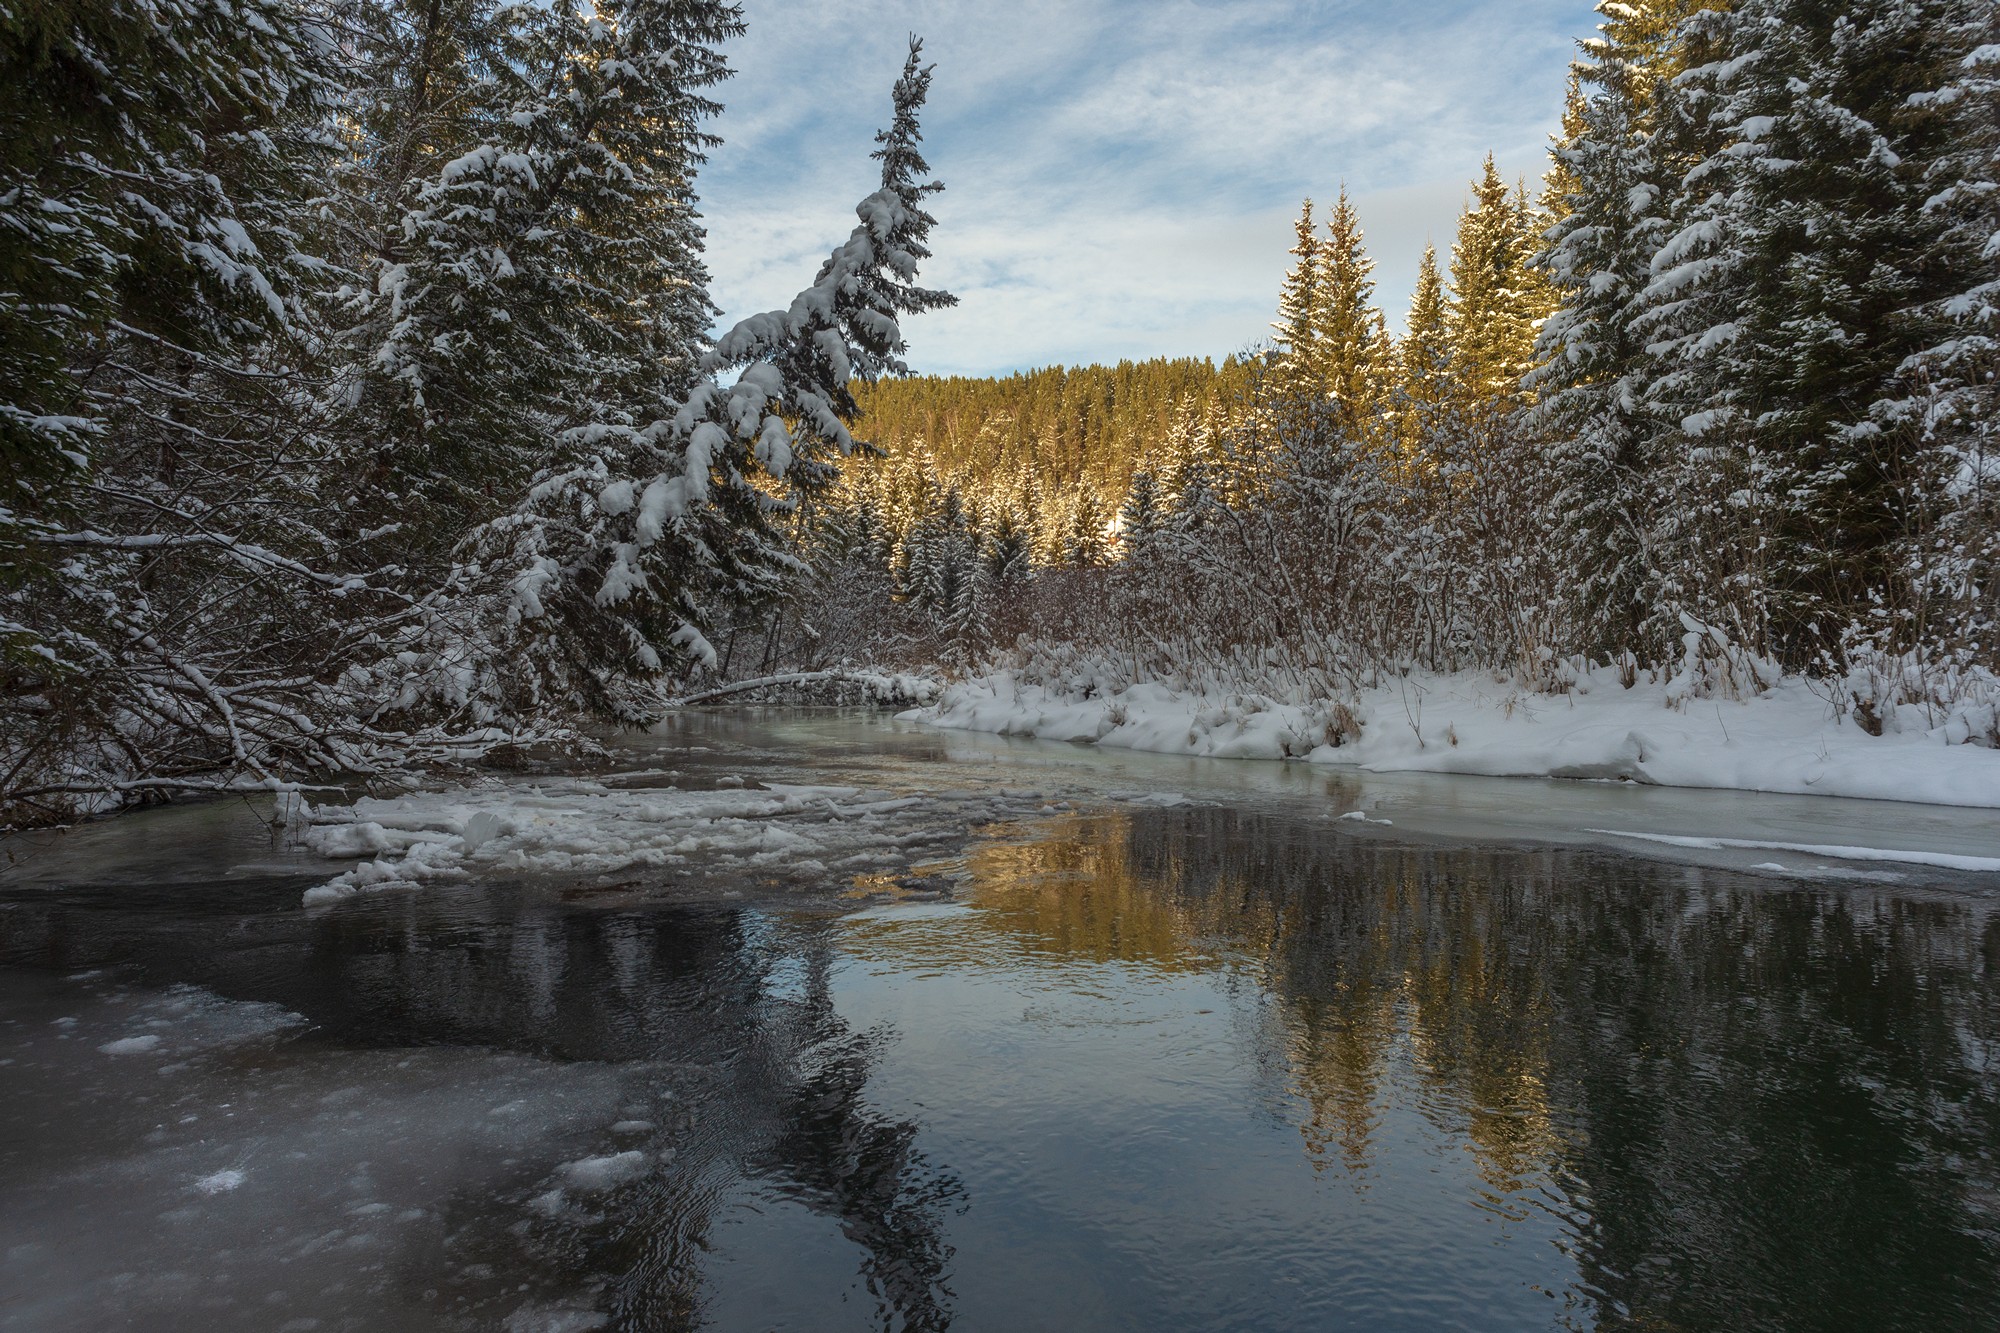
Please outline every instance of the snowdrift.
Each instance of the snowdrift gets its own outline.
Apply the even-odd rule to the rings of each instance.
[[[947,687],[935,705],[901,715],[933,726],[1157,752],[1240,759],[1290,759],[1371,770],[1626,781],[1667,786],[1846,797],[2000,808],[2000,751],[1968,741],[1985,738],[1962,717],[1908,705],[1869,717],[1882,731],[1872,735],[1822,686],[1791,676],[1740,699],[1694,696],[1671,680],[1627,684],[1618,669],[1581,668],[1566,694],[1535,693],[1485,672],[1391,675],[1349,700],[1290,702],[1258,693],[1176,689],[1161,683],[1121,684],[1113,673],[1070,672],[1056,679],[1001,668]]]

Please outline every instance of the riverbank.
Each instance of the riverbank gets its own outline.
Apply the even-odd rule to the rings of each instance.
[[[589,776],[513,778],[299,810],[291,840],[325,868],[303,896],[314,908],[383,889],[452,889],[493,877],[577,888],[643,882],[691,895],[725,892],[799,903],[837,898],[857,887],[901,897],[926,891],[939,864],[951,862],[982,829],[1038,827],[1054,815],[1196,805],[1285,812],[1363,841],[1587,847],[1762,876],[1907,882],[2000,873],[2000,835],[1986,811],[1964,804],[1826,799],[1821,794],[1748,796],[1713,787],[1470,776],[1322,763],[1209,763],[1207,757],[1162,746],[1062,744],[891,718],[871,710],[753,708],[679,714],[660,734],[627,736],[621,770]],[[1269,707],[1228,722],[1196,722],[1217,752],[1253,755],[1292,710]],[[1122,741],[1142,734],[1129,715]]]
[[[1291,702],[1251,691],[1186,690],[1149,682],[1126,684],[1085,669],[1056,678],[1003,669],[951,684],[934,705],[901,715],[934,727],[1084,743],[1106,748],[1234,759],[1291,759],[1370,771],[1618,781],[1660,786],[2000,808],[2000,751],[1986,746],[1979,718],[1906,704],[1872,715],[1882,734],[1872,734],[1828,687],[1790,675],[1745,698],[1700,697],[1675,680],[1626,680],[1613,667],[1582,668],[1566,694],[1537,694],[1483,672],[1391,676],[1347,703]]]

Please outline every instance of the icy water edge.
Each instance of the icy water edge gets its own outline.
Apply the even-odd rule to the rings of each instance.
[[[1510,829],[1508,809],[1596,801],[1568,825],[1687,829],[1723,807],[1638,794],[1448,780],[1413,786],[1228,763],[1111,760],[1067,747],[974,742],[846,713],[717,714],[633,747],[627,790],[841,781],[918,798],[884,822],[875,866],[797,874],[769,861],[669,864],[611,876],[481,875],[304,910],[301,891],[338,870],[275,844],[247,807],[220,803],[116,820],[53,844],[17,844],[0,890],[0,1329],[1511,1329],[1989,1329],[2000,1324],[2000,947],[1989,877],[1910,867],[1688,865]],[[1733,818],[1838,828],[1890,816],[1838,804],[1727,798]]]

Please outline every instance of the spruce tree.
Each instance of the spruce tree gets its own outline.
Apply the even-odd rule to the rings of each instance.
[[[1176,503],[1189,475],[1204,465],[1210,452],[1214,436],[1214,429],[1202,405],[1189,396],[1176,402],[1165,437],[1157,447],[1155,469],[1164,496],[1170,508]]]
[[[932,78],[914,39],[893,93],[891,125],[877,135],[882,185],[857,206],[859,224],[787,309],[749,317],[724,334],[702,358],[694,388],[637,427],[608,419],[577,428],[566,440],[573,457],[535,483],[526,517],[565,544],[558,558],[572,614],[553,639],[573,678],[615,679],[641,713],[655,697],[651,683],[665,670],[713,667],[717,656],[706,634],[724,608],[776,597],[794,566],[776,519],[839,476],[837,462],[858,447],[847,424],[857,414],[853,385],[906,372],[901,318],[952,303],[953,297],[915,284],[933,220],[923,204],[938,189],[921,154],[919,116]]]
[[[1535,261],[1558,305],[1542,329],[1529,385],[1540,397],[1536,425],[1549,437],[1548,465],[1553,475],[1552,533],[1574,578],[1572,611],[1595,652],[1643,649],[1656,658],[1666,645],[1640,643],[1654,593],[1650,548],[1655,525],[1657,443],[1644,400],[1649,364],[1642,335],[1633,326],[1636,298],[1647,287],[1649,261],[1665,236],[1660,204],[1667,186],[1656,166],[1646,114],[1662,59],[1654,13],[1606,0],[1600,38],[1583,43],[1564,140],[1554,149],[1550,183],[1553,225]]]
[[[1289,253],[1297,260],[1282,283],[1278,319],[1272,326],[1279,347],[1278,372],[1282,382],[1294,391],[1315,392],[1324,377],[1321,354],[1319,312],[1321,301],[1323,246],[1314,220],[1312,200],[1306,199],[1295,223],[1295,243]]]
[[[364,580],[326,569],[335,553],[315,490],[319,217],[309,205],[325,163],[325,117],[336,91],[323,32],[277,0],[108,0],[10,7],[0,18],[0,290],[0,746],[1,796],[49,779],[58,805],[78,781],[136,795],[185,774],[191,786],[262,782],[288,762],[340,763],[315,692],[347,621],[358,636],[371,605]],[[337,607],[329,588],[355,594]]]
[[[1399,411],[1404,449],[1415,452],[1422,448],[1428,419],[1454,394],[1451,382],[1451,315],[1443,280],[1438,268],[1435,246],[1427,245],[1421,258],[1405,332],[1397,348],[1400,395]]]
[[[547,464],[554,436],[588,424],[630,425],[691,389],[711,317],[691,184],[713,138],[700,125],[719,108],[705,94],[725,75],[717,47],[742,29],[736,8],[709,0],[610,0],[585,10],[574,0],[533,8],[460,0],[442,5],[387,6],[370,56],[368,98],[355,116],[353,178],[372,207],[347,338],[366,378],[357,393],[386,447],[402,505],[427,492],[455,518],[446,531],[504,510]]]
[[[988,584],[996,590],[1005,590],[1027,581],[1032,575],[1032,556],[1029,526],[1023,516],[1009,503],[1001,507],[987,526],[985,561]]]
[[[0,93],[0,291],[0,507],[47,502],[49,484],[87,469],[93,443],[105,427],[92,379],[112,359],[110,344],[136,335],[147,348],[170,342],[183,357],[232,356],[302,311],[292,262],[303,241],[285,208],[301,197],[300,175],[316,165],[310,136],[332,90],[318,35],[277,0],[101,0],[97,3],[14,5],[0,15],[0,61],[8,74]]]
[[[1086,486],[1078,490],[1063,533],[1062,548],[1062,564],[1074,568],[1095,568],[1110,563],[1110,549],[1105,533],[1107,522],[1102,501],[1093,488]]]
[[[1475,410],[1486,415],[1502,415],[1523,403],[1522,380],[1532,367],[1538,292],[1527,262],[1532,255],[1529,222],[1518,199],[1499,174],[1490,154],[1481,179],[1474,183],[1470,207],[1461,218],[1452,258],[1449,326],[1454,377]]]
[[[1367,255],[1359,221],[1343,185],[1327,222],[1327,234],[1320,249],[1320,276],[1312,321],[1320,357],[1320,384],[1334,403],[1336,420],[1349,438],[1360,441],[1377,434],[1389,349],[1380,311],[1374,307],[1373,261]]]
[[[1130,489],[1120,511],[1120,539],[1127,557],[1143,553],[1166,526],[1167,511],[1159,480],[1153,471],[1143,468],[1134,474]]]
[[[1675,449],[1706,468],[1727,459],[1738,476],[1717,518],[1756,523],[1755,564],[1732,571],[1708,598],[1747,607],[1788,662],[1803,667],[1838,649],[1847,630],[1907,642],[1916,600],[1903,567],[1903,545],[1946,501],[1922,461],[1921,434],[1896,408],[1904,364],[1941,339],[1938,302],[1960,289],[1977,261],[1949,244],[1947,217],[1931,206],[1934,165],[1951,156],[1956,126],[1948,105],[1925,99],[1968,54],[1952,0],[1879,0],[1834,11],[1806,0],[1747,0],[1734,10],[1698,16],[1690,27],[1713,44],[1714,58],[1683,77],[1691,125],[1710,150],[1689,175],[1676,212],[1680,228],[1653,260],[1646,329],[1660,361],[1653,396],[1680,424]]]
[[[1936,88],[1913,95],[1914,103],[1938,107],[1951,121],[1950,149],[1926,166],[1925,183],[1933,192],[1924,206],[1943,220],[1937,260],[1956,277],[1926,311],[1938,339],[1905,362],[1900,395],[1879,405],[1885,428],[1915,433],[1914,466],[1945,498],[1930,521],[1913,524],[1905,539],[1901,563],[1910,571],[1919,619],[1911,635],[1940,653],[1964,654],[1991,664],[2000,654],[2000,241],[2000,79],[2000,9],[1970,0],[1949,14],[1955,50],[1964,51]]]
[[[1567,156],[1588,134],[1586,93],[1583,85],[1582,70],[1573,62],[1566,85],[1563,115],[1558,133],[1552,136],[1549,149],[1551,161],[1543,180],[1543,209],[1552,225],[1563,218],[1568,210],[1571,196],[1579,192],[1580,183],[1573,172]],[[1580,43],[1588,54],[1592,43]]]

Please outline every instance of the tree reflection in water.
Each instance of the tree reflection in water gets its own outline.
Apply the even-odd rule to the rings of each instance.
[[[779,920],[756,912],[652,912],[632,915],[564,914],[549,931],[517,930],[504,958],[512,981],[499,981],[490,993],[514,997],[502,1030],[555,1048],[566,1058],[628,1061],[660,1080],[653,1105],[666,1123],[664,1160],[602,1209],[568,1208],[526,1229],[527,1256],[515,1248],[511,1261],[551,1277],[558,1297],[585,1274],[618,1329],[686,1329],[700,1323],[703,1264],[719,1214],[748,1179],[764,1191],[830,1219],[861,1252],[861,1278],[878,1304],[881,1326],[919,1332],[949,1328],[952,1319],[943,1220],[964,1194],[956,1178],[935,1168],[917,1147],[918,1126],[872,1108],[866,1096],[878,1034],[854,1032],[835,1010],[828,983],[837,937],[831,923],[813,916]],[[385,989],[438,997],[479,993],[455,967],[447,985],[406,984]],[[485,1200],[467,1200],[483,1223],[499,1223]],[[499,1254],[511,1247],[496,1233],[481,1241]]]
[[[558,1061],[608,1063],[625,1071],[627,1110],[651,1123],[647,1174],[598,1199],[537,1208],[548,1165],[526,1166],[512,1197],[467,1193],[445,1207],[440,1245],[406,1254],[400,1264],[412,1306],[448,1272],[455,1313],[484,1328],[524,1300],[609,1310],[615,1328],[671,1330],[699,1323],[703,1263],[719,1213],[747,1180],[832,1221],[862,1252],[862,1276],[886,1328],[935,1331],[952,1322],[943,1222],[964,1189],[916,1148],[917,1125],[871,1108],[865,1096],[878,1035],[852,1031],[834,1008],[827,981],[838,934],[826,917],[650,904],[630,910],[581,910],[496,886],[429,894],[384,896],[341,911],[274,920],[230,900],[206,920],[188,910],[201,896],[177,892],[144,911],[103,912],[88,894],[10,911],[0,961],[72,970],[126,964],[140,982],[197,984],[231,999],[274,1001],[311,1019],[313,1044],[390,1047],[444,1045],[524,1052]]]
[[[1007,953],[1054,968],[1120,963],[1167,971],[1242,969],[1277,1002],[1258,1034],[1284,1079],[1313,1168],[1337,1166],[1365,1187],[1384,1114],[1413,1108],[1476,1155],[1487,1206],[1509,1216],[1553,1208],[1565,1219],[1582,1287],[1599,1321],[1658,1327],[1959,1327],[1966,1310],[2000,1310],[2000,922],[1982,897],[1858,886],[1810,887],[1582,851],[1419,848],[1237,809],[1185,809],[1077,819],[1041,842],[983,846],[968,861],[972,913],[938,965],[971,965]]]
[[[1213,1292],[1215,1311],[1269,1312],[1267,1282],[1286,1263],[1290,1320],[1339,1304],[1375,1252],[1331,1255],[1316,1232],[1384,1202],[1425,1228],[1464,1202],[1561,1245],[1503,1271],[1549,1273],[1573,1303],[1547,1311],[1580,1325],[1686,1328],[1979,1328],[2000,1305],[2000,917],[1976,894],[1748,878],[1588,852],[1402,845],[1388,832],[1239,809],[1180,808],[1064,820],[1031,839],[1003,829],[965,854],[961,905],[901,919],[621,898],[588,906],[476,883],[301,915],[294,888],[230,884],[32,893],[9,900],[0,961],[58,975],[109,967],[133,985],[199,984],[229,999],[275,1001],[313,1022],[296,1046],[332,1063],[354,1047],[491,1049],[617,1072],[626,1117],[645,1124],[646,1173],[604,1195],[549,1199],[551,1161],[505,1162],[445,1208],[434,1242],[394,1261],[410,1309],[441,1283],[462,1327],[489,1327],[528,1301],[610,1313],[613,1329],[680,1329],[700,1323],[720,1229],[747,1200],[801,1208],[845,1238],[881,1328],[944,1330],[975,1285],[990,1300],[1009,1256],[953,1251],[952,1234],[1009,1207],[1077,1229],[1047,1237],[1048,1254],[1110,1255],[1134,1228],[1205,1242],[1212,1233],[1158,1211],[1194,1194],[1148,1190],[1146,1149],[1117,1157],[1125,1192],[1096,1240],[1086,1184],[1060,1208],[1026,1208],[1022,1191],[1050,1187],[1022,1156],[992,1175],[993,1121],[960,1115],[947,1141],[918,1105],[947,1075],[901,1065],[895,1092],[870,1087],[901,1049],[893,1032],[856,1019],[841,964],[854,959],[888,980],[869,994],[887,1022],[914,1021],[929,978],[1004,977],[1001,992],[960,989],[955,1002],[1067,992],[1114,1013],[1117,987],[1150,977],[1231,1003],[1218,1046],[1160,1044],[1161,1057],[1215,1060],[1223,1102],[1186,1101],[1171,1128],[1179,1163],[1217,1159],[1206,1207],[1283,1222],[1200,1270],[1244,1289]],[[1032,1112],[1074,1122],[1072,1153],[1104,1153],[1156,1126],[1117,1123],[1061,1070],[1008,1064],[1048,1058],[1012,1011],[938,1029],[996,1042],[963,1055],[1010,1076],[1042,1074]],[[1473,1162],[1467,1199],[1414,1198],[1390,1167],[1414,1140]],[[1256,1187],[1297,1197],[1243,1200],[1227,1173],[1252,1158],[1242,1099],[1263,1113],[1275,1169]],[[1147,1053],[1147,1029],[1104,1025],[1062,1051]],[[1145,1271],[1127,1290],[1184,1302],[1186,1273]],[[741,1273],[783,1283],[789,1257],[763,1241]],[[1461,1231],[1429,1252],[1451,1264],[1491,1238]],[[1003,1148],[1029,1153],[1047,1126],[1026,1122]],[[1486,1268],[1458,1296],[1496,1296]]]

